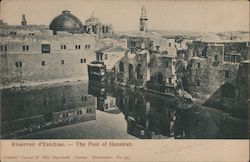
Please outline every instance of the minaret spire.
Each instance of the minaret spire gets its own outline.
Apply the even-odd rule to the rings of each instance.
[[[145,32],[147,31],[147,19],[148,21],[146,13],[146,7],[144,6],[142,6],[141,10],[140,25],[140,29],[138,30]]]

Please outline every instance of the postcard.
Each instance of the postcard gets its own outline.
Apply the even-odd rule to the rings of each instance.
[[[182,162],[186,161],[199,162],[207,161],[230,162],[249,162],[249,114],[250,94],[249,87],[250,79],[249,75],[250,61],[249,1],[200,1],[190,0],[186,1],[154,0],[53,0],[0,0],[0,115],[1,139],[0,150],[2,162],[90,162],[160,162],[171,161]]]

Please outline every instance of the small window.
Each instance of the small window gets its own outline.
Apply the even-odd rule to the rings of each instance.
[[[42,66],[45,66],[45,61],[42,61]]]
[[[64,65],[64,60],[61,60],[61,64]]]
[[[7,47],[8,46],[4,45],[4,51],[7,51]]]
[[[0,51],[3,51],[3,46],[0,46]]]
[[[166,67],[170,66],[169,65],[169,61],[166,61]]]
[[[16,67],[22,67],[22,61],[16,61],[15,64]]]
[[[23,51],[28,51],[29,50],[29,46],[27,45],[23,45],[22,47]]]
[[[159,51],[160,47],[161,46],[156,46],[156,50]]]
[[[218,61],[218,55],[215,55],[214,57],[214,61]]]
[[[169,47],[171,47],[171,43],[169,43]]]
[[[83,63],[84,61],[84,59],[80,59],[80,63]]]
[[[197,80],[196,83],[197,86],[200,86],[200,80]]]
[[[42,53],[50,53],[50,44],[43,44],[41,45]]]
[[[84,59],[83,62],[86,63],[86,59]]]
[[[200,68],[200,63],[198,63],[198,68]]]
[[[105,54],[105,60],[109,59],[108,58],[108,54]]]
[[[225,78],[229,78],[230,76],[229,71],[227,69],[225,72]]]
[[[66,49],[66,45],[61,45],[61,49]]]
[[[79,45],[75,45],[75,49],[80,49],[82,47]]]

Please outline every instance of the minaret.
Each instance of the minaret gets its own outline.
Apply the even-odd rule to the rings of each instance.
[[[26,17],[24,13],[22,16],[21,26],[22,25],[27,25]]]
[[[146,14],[146,10],[145,6],[142,6],[141,10],[140,25],[140,29],[138,30],[145,32],[147,31],[147,19],[148,21]]]

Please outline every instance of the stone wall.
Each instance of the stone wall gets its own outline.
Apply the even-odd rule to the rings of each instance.
[[[54,36],[50,38],[42,39],[37,38],[33,39],[24,39],[23,41],[11,40],[10,42],[6,41],[5,43],[7,46],[7,51],[1,51],[0,56],[0,73],[1,71],[0,80],[0,86],[6,86],[17,83],[42,82],[47,81],[47,82],[55,80],[66,79],[70,80],[73,78],[84,80],[88,79],[87,68],[87,64],[96,59],[95,52],[94,53],[95,45],[95,41],[94,37],[89,37],[85,38],[82,34],[77,36],[68,36],[63,37],[59,36]],[[41,44],[50,44],[51,49],[50,53],[42,53],[41,48]],[[29,45],[29,50],[23,50],[23,45]],[[66,45],[66,49],[61,49],[61,45]],[[76,45],[81,45],[80,49],[76,49]],[[90,45],[90,48],[85,49],[85,45]]]

